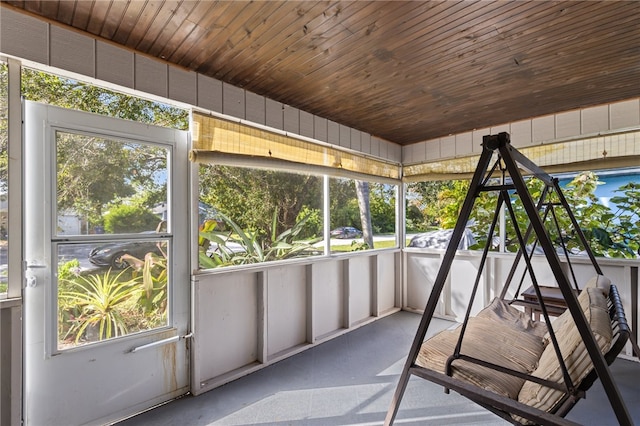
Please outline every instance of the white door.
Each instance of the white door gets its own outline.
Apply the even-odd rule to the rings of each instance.
[[[57,425],[100,424],[120,419],[186,393],[189,387],[188,338],[190,295],[189,291],[188,224],[187,133],[34,103],[25,102],[25,194],[24,219],[26,286],[24,296],[25,310],[24,417],[27,425]]]

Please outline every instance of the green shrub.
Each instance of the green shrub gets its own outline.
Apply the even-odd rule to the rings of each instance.
[[[161,219],[147,208],[132,205],[122,204],[121,205],[112,207],[105,216],[104,221],[104,225],[106,233],[132,233],[155,229]]]

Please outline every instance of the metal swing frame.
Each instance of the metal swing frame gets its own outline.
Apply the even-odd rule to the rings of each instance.
[[[504,132],[497,135],[483,136],[483,149],[450,241],[446,250],[429,298],[386,416],[385,425],[393,424],[410,377],[414,375],[441,385],[447,390],[451,389],[508,420],[512,414],[528,419],[538,424],[567,425],[575,423],[563,418],[568,409],[559,415],[540,410],[507,397],[496,394],[450,376],[417,365],[416,360],[433,316],[457,250],[477,197],[482,191],[500,191],[498,209],[508,189],[517,191],[530,222],[524,237],[517,230],[520,248],[501,295],[503,299],[522,256],[531,272],[529,256],[524,245],[531,232],[542,249],[586,348],[594,367],[593,373],[599,378],[618,421],[621,425],[632,425],[633,421],[609,370],[608,365],[596,342],[568,278],[562,268],[556,250],[539,214],[548,190],[553,188],[571,220],[575,231],[580,239],[597,273],[601,275],[601,270],[559,186],[558,181],[550,176],[511,145],[509,134]],[[511,180],[511,184],[491,185],[487,183],[497,164],[489,171],[490,163],[494,153],[498,154]],[[521,168],[544,182],[546,186],[537,206],[528,190],[521,172]],[[566,380],[569,376],[562,364],[565,380],[575,402],[584,392]],[[536,281],[532,273],[532,279],[541,310],[547,322],[549,318]],[[475,292],[475,286],[460,337],[462,338]],[[488,248],[486,247],[479,267],[478,278],[483,268]],[[550,327],[552,341],[559,353],[553,332]],[[489,234],[495,229],[495,216]],[[628,329],[622,313],[623,326]],[[487,363],[489,368],[501,368]],[[459,352],[460,340],[455,351]]]

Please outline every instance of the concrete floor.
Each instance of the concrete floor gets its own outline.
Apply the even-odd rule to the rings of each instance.
[[[292,425],[328,426],[337,425],[382,425],[420,318],[418,314],[399,312],[327,342],[197,397],[187,396],[122,422],[119,426],[160,425]],[[455,393],[444,394],[442,388],[419,378],[411,377],[394,424],[401,425],[503,425],[508,423]],[[614,425],[618,423],[599,382],[595,383],[585,400],[579,402],[566,418],[587,425]],[[640,424],[640,363],[619,359],[612,365],[612,372],[634,421]],[[452,325],[445,321],[433,320],[431,334]]]

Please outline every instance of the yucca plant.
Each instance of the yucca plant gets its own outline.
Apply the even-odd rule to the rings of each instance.
[[[79,276],[75,279],[66,283],[67,290],[60,291],[59,299],[61,310],[72,307],[78,315],[69,320],[73,323],[62,340],[75,335],[74,341],[77,345],[89,329],[97,329],[98,341],[127,334],[128,330],[126,323],[127,303],[138,298],[142,289],[139,278],[135,277],[125,280],[126,269],[114,276],[110,268],[106,273],[83,276]]]
[[[231,230],[226,233],[215,231],[216,225],[213,221],[203,224],[200,233],[200,266],[204,268],[214,268],[222,266],[258,263],[262,262],[287,259],[312,254],[318,250],[312,245],[322,238],[311,241],[301,241],[295,239],[302,231],[309,216],[303,218],[291,228],[279,234],[276,234],[277,217],[277,210],[274,214],[271,235],[271,244],[260,241],[256,233],[246,232],[227,216],[219,214]],[[214,250],[209,250],[211,245],[215,246]]]

